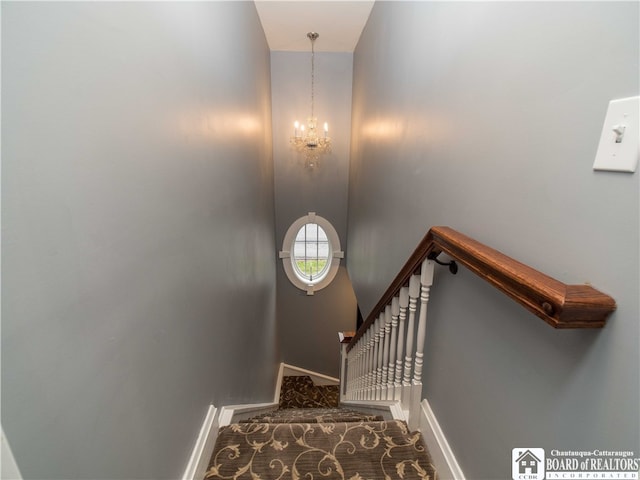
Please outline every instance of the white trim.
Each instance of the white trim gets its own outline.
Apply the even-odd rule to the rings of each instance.
[[[8,480],[22,480],[22,476],[13,454],[7,438],[6,437],[2,426],[0,427],[1,433],[0,468],[0,478]]]
[[[263,403],[225,406],[221,407],[220,414],[218,418],[218,427],[221,427],[229,425],[238,421],[246,419],[259,414],[275,410],[278,406],[278,402],[272,402],[270,403]]]
[[[340,379],[294,366],[285,363],[281,363],[282,376],[309,376],[313,381],[315,385],[340,385]],[[279,390],[278,392],[278,399],[279,397]]]
[[[439,478],[443,480],[449,479],[458,480],[465,480],[465,477],[443,432],[427,400],[423,399],[420,405],[420,430],[424,438],[425,443],[428,447]]]
[[[201,480],[205,475],[209,460],[213,452],[217,436],[218,426],[216,419],[216,415],[217,409],[214,405],[210,405],[192,452],[183,476],[182,480]]]
[[[278,376],[277,377],[275,390],[274,394],[274,398],[273,402],[275,403],[279,403],[281,389],[284,373],[285,365],[282,361],[279,366]]]

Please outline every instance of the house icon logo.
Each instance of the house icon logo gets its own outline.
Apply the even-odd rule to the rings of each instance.
[[[544,449],[538,448],[514,448],[512,451],[512,476],[513,480],[544,480],[545,476],[545,454]]]

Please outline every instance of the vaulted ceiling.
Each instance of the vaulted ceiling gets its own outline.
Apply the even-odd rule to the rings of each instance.
[[[308,51],[310,47],[310,42],[306,35],[311,31],[316,31],[320,35],[315,44],[315,51],[348,52],[353,52],[373,6],[374,0],[341,1],[327,0],[293,1],[269,0],[255,0],[256,7],[271,50],[278,51]]]

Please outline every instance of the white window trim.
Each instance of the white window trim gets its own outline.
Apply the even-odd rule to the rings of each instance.
[[[279,257],[282,261],[284,270],[291,283],[298,288],[306,291],[307,295],[311,295],[329,285],[336,275],[339,268],[341,258],[344,258],[344,253],[341,249],[339,237],[335,229],[329,221],[313,212],[309,212],[308,214],[296,220],[289,228],[284,237],[282,249],[279,253]],[[314,223],[319,225],[325,232],[329,241],[329,265],[324,274],[320,279],[311,283],[299,277],[295,269],[291,252],[298,232],[306,223]]]

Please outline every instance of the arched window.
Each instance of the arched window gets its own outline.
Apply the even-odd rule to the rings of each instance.
[[[308,295],[327,286],[334,278],[338,270],[340,259],[345,255],[341,250],[339,237],[333,226],[324,218],[312,212],[298,219],[290,226],[285,235],[280,256],[283,262],[283,267],[290,281],[297,287],[306,291]]]

